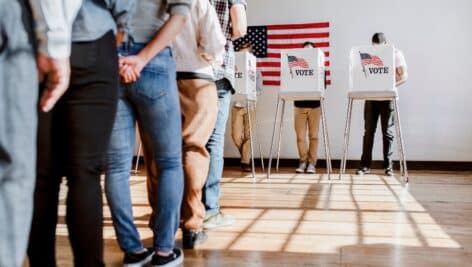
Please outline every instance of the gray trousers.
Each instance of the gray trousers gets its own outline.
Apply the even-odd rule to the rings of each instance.
[[[29,10],[25,5],[26,0],[0,0],[0,267],[13,267],[22,266],[26,251],[31,221],[33,205],[33,195],[35,179],[38,87],[37,74]]]

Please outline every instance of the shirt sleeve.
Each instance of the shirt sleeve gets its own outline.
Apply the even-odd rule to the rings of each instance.
[[[247,1],[245,0],[229,0],[230,4],[230,7],[234,5],[243,5],[246,9],[247,7]]]
[[[129,32],[130,22],[131,16],[135,10],[136,4],[136,0],[105,0],[107,6],[110,10],[116,22],[119,31],[125,32]]]
[[[174,15],[178,14],[182,15],[187,16],[190,14],[190,11],[192,0],[169,0],[167,1],[168,7],[168,11],[170,15]]]
[[[72,24],[82,4],[82,0],[29,0],[35,21],[35,30],[38,41],[38,48],[40,53],[53,58],[66,58],[70,56],[71,44],[71,36]]]

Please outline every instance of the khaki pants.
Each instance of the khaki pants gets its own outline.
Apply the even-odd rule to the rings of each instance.
[[[294,107],[294,115],[295,127],[297,139],[297,145],[299,154],[300,162],[306,162],[316,164],[317,159],[318,139],[319,126],[320,116],[320,108],[302,108]],[[309,147],[306,143],[307,126],[308,127]]]
[[[185,230],[198,231],[202,229],[203,221],[205,217],[205,208],[202,202],[202,190],[205,184],[208,173],[210,158],[206,145],[215,126],[218,110],[218,100],[216,87],[214,83],[201,79],[191,79],[187,80],[178,80],[178,84],[182,117],[183,155],[183,164],[185,180],[185,185],[184,198],[182,203],[181,218],[181,225]],[[157,171],[156,166],[150,165],[146,165],[147,169],[147,178],[148,196],[151,207],[156,203],[154,190],[157,183]],[[153,162],[146,159],[150,156],[148,149],[144,149],[145,162]],[[153,213],[158,212],[153,207]]]
[[[241,157],[241,163],[245,164],[249,164],[251,159],[250,134],[249,122],[249,118],[248,111],[246,107],[242,108],[233,106],[231,114],[232,118],[231,117],[232,137],[233,141],[240,153]],[[252,129],[254,134],[255,116],[255,112],[254,108],[250,107],[251,123]]]

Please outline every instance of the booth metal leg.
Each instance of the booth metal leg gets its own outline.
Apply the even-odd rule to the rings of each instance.
[[[132,172],[135,174],[137,174],[138,173],[139,161],[142,149],[142,142],[140,142],[138,149],[138,151],[135,164],[135,168]]]
[[[278,146],[277,153],[276,172],[280,171],[279,170],[279,166],[281,147],[282,137],[283,131],[284,119],[285,111],[285,107],[286,101],[284,100],[282,100],[282,107],[280,123],[279,129],[279,133]]]
[[[394,117],[397,135],[397,141],[400,153],[400,162],[401,174],[404,178],[406,183],[410,182],[409,181],[406,159],[403,137],[401,126],[399,107],[397,99],[393,99],[394,105],[395,113]]]
[[[344,149],[343,158],[341,162],[340,170],[339,179],[342,179],[342,176],[345,172],[348,154],[349,138],[350,136],[351,118],[352,113],[353,99],[349,97],[347,111],[345,128],[344,139]]]
[[[272,160],[273,156],[273,152],[274,144],[276,133],[277,120],[279,111],[279,105],[281,100],[282,99],[278,98],[276,106],[276,110],[275,114],[273,130],[272,134],[270,150],[269,157],[268,167],[267,178],[270,179],[271,171]]]
[[[330,181],[331,177],[332,170],[331,161],[330,150],[328,132],[327,128],[326,113],[324,99],[321,99],[321,117],[322,129],[324,144],[326,160],[328,178]]]
[[[262,146],[260,140],[261,140],[258,133],[260,133],[257,121],[257,114],[256,117],[254,120],[255,125],[254,129],[256,133],[255,135],[257,142],[257,144],[259,148],[260,158],[261,162],[262,172],[265,172],[264,159],[263,153],[262,150]]]
[[[253,177],[253,182],[257,181],[256,180],[255,166],[254,157],[254,144],[252,126],[252,119],[250,106],[249,101],[246,101],[247,105],[246,105],[248,116],[248,122],[250,141],[251,160],[252,173]]]

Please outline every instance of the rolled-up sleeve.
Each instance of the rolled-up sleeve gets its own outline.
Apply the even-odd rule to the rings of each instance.
[[[119,31],[125,32],[129,32],[131,16],[135,11],[136,4],[136,0],[105,0],[105,1],[113,16],[116,22]]]
[[[247,7],[247,1],[245,0],[230,0],[230,4],[231,6],[234,5],[243,5],[246,9]]]
[[[53,58],[66,58],[70,56],[71,44],[71,34],[72,24],[82,4],[82,0],[30,0],[31,5],[35,21],[35,30],[38,41],[38,48],[40,53]]]
[[[170,14],[173,15],[178,15],[176,14],[187,16],[190,14],[190,10],[192,2],[192,0],[168,0],[167,2],[169,15]]]

